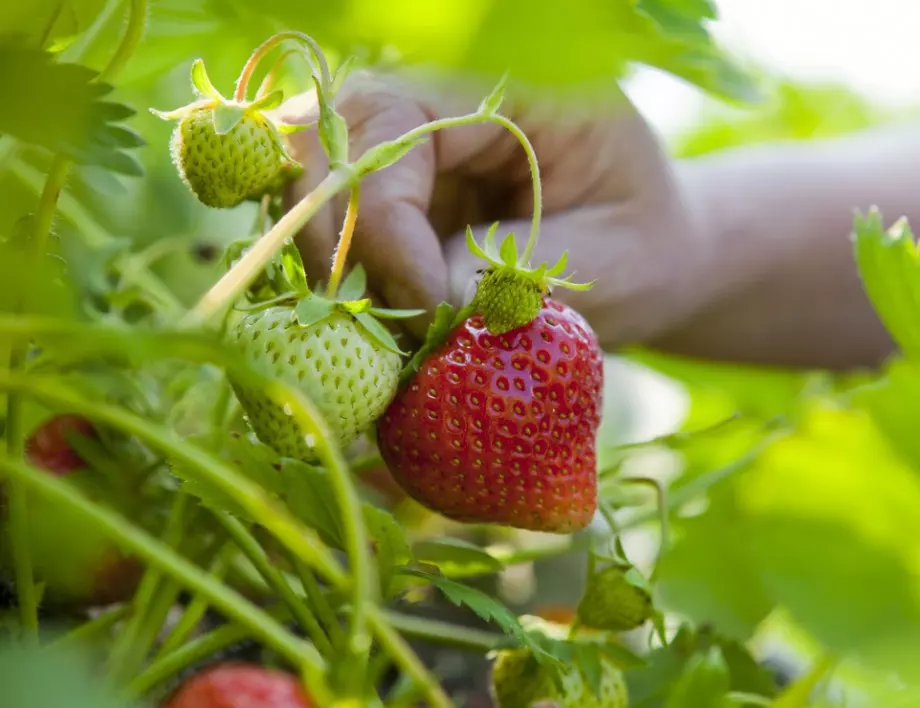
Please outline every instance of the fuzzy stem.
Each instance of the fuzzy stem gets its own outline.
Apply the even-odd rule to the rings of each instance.
[[[208,599],[201,594],[197,594],[190,603],[173,629],[163,642],[155,656],[159,658],[167,655],[181,646],[192,632],[199,624],[210,605]],[[217,581],[222,581],[230,567],[233,558],[237,552],[236,544],[228,540],[220,550],[210,568],[210,575]]]
[[[254,281],[258,275],[278,252],[327,201],[354,181],[354,174],[349,168],[342,166],[332,170],[317,187],[286,213],[264,236],[260,238],[220,280],[204,295],[190,312],[182,319],[181,324],[189,328],[199,327],[228,308]]]
[[[352,189],[348,203],[340,238],[334,254],[332,268],[327,289],[327,295],[328,299],[334,299],[338,290],[344,271],[353,236],[357,218],[360,194],[360,187],[356,184]]]
[[[189,561],[121,516],[89,500],[71,484],[15,460],[0,458],[0,468],[6,475],[19,480],[32,491],[77,513],[107,535],[120,546],[160,569],[186,586],[207,596],[215,607],[248,628],[251,633],[295,665],[307,667],[319,674],[323,668],[323,662],[312,646],[289,633],[277,621],[234,591],[215,580]]]
[[[429,705],[433,708],[452,708],[453,704],[436,679],[427,669],[404,639],[384,620],[383,616],[378,610],[368,615],[368,620],[372,627],[382,648],[387,651],[396,664],[423,689],[428,698]]]
[[[100,73],[96,80],[103,83],[111,81],[125,66],[136,49],[140,44],[143,38],[147,18],[148,0],[130,0],[128,23],[120,44],[106,66]]]
[[[533,192],[533,214],[530,234],[526,245],[521,257],[522,261],[529,267],[532,256],[538,240],[542,215],[542,184],[539,166],[536,154],[532,144],[520,127],[508,118],[498,114],[490,114],[489,120],[503,127],[514,135],[526,153],[532,178]]]
[[[234,96],[234,100],[241,102],[246,100],[249,83],[258,65],[272,49],[287,40],[294,40],[304,45],[312,56],[313,60],[319,68],[323,88],[328,87],[332,81],[331,75],[324,54],[316,41],[305,33],[294,31],[284,31],[271,37],[260,45],[252,54],[245,65],[238,80]]]
[[[333,655],[333,649],[329,641],[316,619],[307,609],[303,601],[293,590],[282,573],[271,564],[258,542],[240,521],[224,513],[217,513],[215,517],[243,554],[289,609],[290,613],[307,634],[320,653],[331,659]]]

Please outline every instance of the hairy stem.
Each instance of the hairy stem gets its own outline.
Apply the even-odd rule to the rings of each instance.
[[[320,587],[312,570],[304,563],[292,555],[288,554],[290,560],[300,581],[305,593],[311,604],[312,608],[317,615],[319,620],[323,625],[333,645],[341,648],[345,638],[341,627],[324,593]]]
[[[176,579],[186,587],[206,595],[215,607],[250,630],[252,634],[297,666],[302,666],[320,675],[324,663],[312,646],[291,634],[273,618],[234,591],[214,579],[164,544],[140,529],[119,515],[89,500],[78,490],[64,480],[46,474],[19,461],[0,458],[0,468],[6,476],[19,480],[32,491],[79,514],[111,538],[117,544]]]
[[[660,536],[658,553],[650,579],[654,579],[659,569],[660,561],[667,551],[670,541],[669,511],[666,488],[661,481],[648,477],[621,478],[621,483],[648,486],[655,492],[659,523],[659,530]]]
[[[259,274],[280,250],[327,201],[350,184],[355,179],[352,171],[344,165],[331,171],[319,185],[286,213],[267,233],[256,242],[224,276],[202,297],[196,305],[181,321],[182,325],[191,328],[200,326],[225,311],[255,280]]]
[[[326,88],[331,84],[332,79],[326,59],[322,50],[314,39],[305,33],[294,31],[286,31],[276,34],[261,44],[252,54],[244,67],[238,80],[234,96],[234,100],[241,102],[246,100],[249,83],[258,65],[270,51],[285,41],[292,40],[299,42],[306,47],[312,57],[312,61],[319,70],[322,88]]]
[[[489,120],[505,128],[518,140],[526,154],[531,173],[533,189],[533,214],[530,234],[522,256],[523,261],[528,267],[538,240],[542,215],[542,185],[539,166],[535,151],[530,141],[520,127],[508,118],[498,114],[490,114]]]
[[[352,240],[357,218],[360,193],[359,185],[355,185],[352,189],[348,203],[340,238],[334,254],[331,273],[327,289],[327,298],[334,299],[343,276]]]

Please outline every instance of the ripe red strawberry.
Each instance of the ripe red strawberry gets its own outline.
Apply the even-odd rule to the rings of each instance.
[[[253,665],[228,663],[210,668],[185,682],[163,707],[168,708],[312,708],[313,704],[297,679],[290,674]]]
[[[29,541],[35,577],[45,584],[44,600],[50,604],[85,607],[109,604],[125,600],[133,594],[143,569],[136,558],[124,556],[110,540],[66,509],[30,494],[28,504]],[[30,464],[57,476],[64,477],[91,497],[103,496],[85,461],[71,443],[70,435],[98,439],[98,434],[91,422],[79,415],[62,414],[52,417],[34,430],[25,442],[25,457]],[[4,565],[9,566],[9,548],[4,548]]]
[[[482,314],[470,316],[456,327],[441,346],[424,358],[410,383],[402,387],[378,424],[378,442],[383,457],[397,481],[420,503],[450,518],[466,522],[494,523],[532,530],[569,534],[587,526],[596,511],[596,432],[600,422],[604,362],[596,337],[585,320],[570,308],[546,297],[539,312],[529,323],[498,335],[486,330]]]

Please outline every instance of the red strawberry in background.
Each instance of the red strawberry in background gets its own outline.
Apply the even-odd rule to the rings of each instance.
[[[32,494],[28,499],[29,540],[35,578],[45,584],[44,601],[50,604],[83,607],[109,604],[125,600],[133,594],[143,569],[137,559],[124,556],[110,540],[69,510]],[[81,437],[98,441],[98,433],[90,421],[78,415],[63,414],[52,417],[34,429],[25,442],[25,458],[28,463],[57,476],[64,477],[87,495],[98,500],[105,499],[108,495],[72,443],[72,438]],[[3,518],[4,567],[10,568],[9,536]]]
[[[163,707],[170,708],[312,708],[313,704],[306,694],[300,682],[292,675],[254,665],[228,663],[208,669],[185,682]]]
[[[550,284],[580,287],[554,277],[564,268],[564,258],[552,268],[531,269],[518,262],[515,246],[503,244],[500,256],[494,255],[494,228],[487,238],[485,251],[469,239],[471,249],[492,264],[485,272],[469,310],[445,327],[443,318],[432,327],[428,341],[414,361],[415,372],[401,389],[378,423],[378,443],[382,455],[397,482],[417,501],[449,518],[465,522],[492,523],[538,531],[570,534],[587,526],[596,511],[596,436],[602,409],[603,357],[596,337],[587,322],[571,308],[547,297]],[[439,330],[450,329],[445,339]]]

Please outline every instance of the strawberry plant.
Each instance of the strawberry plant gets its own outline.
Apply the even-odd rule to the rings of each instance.
[[[642,351],[628,354],[684,383],[693,403],[681,430],[639,442],[625,442],[608,414],[625,396],[587,314],[568,304],[564,294],[589,290],[568,267],[568,253],[549,263],[535,256],[543,228],[544,187],[537,147],[513,115],[535,90],[553,93],[615,82],[636,61],[665,70],[727,100],[755,98],[755,84],[716,48],[708,33],[711,3],[585,0],[569,16],[539,3],[504,0],[412,25],[422,9],[406,0],[387,4],[388,20],[366,2],[336,4],[66,0],[0,9],[0,328],[4,450],[0,458],[0,685],[13,705],[195,708],[497,705],[502,708],[915,705],[920,622],[914,538],[920,457],[909,415],[918,393],[917,251],[905,221],[886,231],[876,210],[855,222],[855,260],[870,299],[902,351],[880,372],[859,380],[750,370],[739,376]],[[364,186],[427,145],[482,124],[511,136],[527,167],[529,237],[523,247],[496,222],[480,243],[468,227],[467,249],[480,268],[468,305],[426,311],[381,306],[378,287],[353,248]],[[357,72],[388,72],[390,50],[481,84],[481,103],[471,112],[420,121],[357,151],[355,118],[341,107]],[[327,277],[309,276],[311,222],[341,217]],[[775,669],[769,648],[777,643],[798,649],[792,672]],[[311,98],[315,119],[294,123],[284,107],[303,95]],[[432,322],[420,344],[401,327],[422,315]],[[677,463],[670,477],[647,460],[657,454]],[[307,134],[308,161],[291,148],[296,133]],[[292,199],[294,181],[311,188]]]

